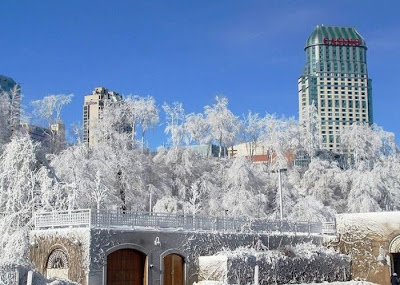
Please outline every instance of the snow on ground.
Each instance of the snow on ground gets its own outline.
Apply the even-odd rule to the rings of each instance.
[[[58,281],[56,280],[49,283],[46,283],[46,285],[78,285],[78,283],[73,282],[69,281],[61,280]]]
[[[311,285],[319,285],[323,284],[338,285],[379,285],[377,284],[364,281],[349,281],[347,282],[339,282],[327,283],[329,282],[321,283],[307,283],[299,284],[297,285],[302,285],[306,284]],[[232,285],[230,284],[229,284],[217,281],[201,281],[197,283],[192,284],[195,285]],[[286,284],[289,285],[294,285],[292,284]]]
[[[346,282],[337,282],[327,283],[329,282],[321,283],[309,283],[308,284],[309,285],[319,285],[323,284],[338,285],[371,285],[379,285],[377,284],[365,281],[348,281]],[[302,284],[298,284],[298,285],[302,285]],[[302,283],[305,284],[307,284],[307,283]],[[289,285],[288,283],[287,285]],[[292,283],[291,285],[293,285]]]
[[[338,233],[342,233],[348,231],[349,227],[361,229],[364,231],[374,232],[380,234],[386,235],[386,234],[398,229],[400,225],[400,211],[394,211],[392,212],[381,212],[359,213],[338,214],[336,217],[337,223],[337,229]]]

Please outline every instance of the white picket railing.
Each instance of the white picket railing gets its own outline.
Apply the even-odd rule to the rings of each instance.
[[[336,235],[336,223],[334,222],[325,222],[324,224],[323,222],[322,233],[325,235]]]
[[[57,211],[40,213],[36,213],[34,221],[36,229],[49,228],[72,227],[90,227],[91,223],[90,224],[91,209],[83,209],[81,210],[61,211]]]
[[[143,227],[152,228],[211,231],[232,232],[283,232],[296,233],[319,234],[335,234],[335,223],[296,222],[275,220],[222,217],[197,216],[177,214],[145,213],[122,211],[98,210],[83,209],[78,210],[37,213],[35,215],[35,229],[63,228],[68,227],[107,228],[130,229]]]

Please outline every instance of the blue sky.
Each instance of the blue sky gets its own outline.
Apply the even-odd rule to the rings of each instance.
[[[262,114],[266,112],[298,117],[297,80],[305,63],[304,45],[307,38],[317,24],[355,27],[366,40],[368,47],[367,55],[369,75],[373,80],[374,121],[386,130],[394,132],[399,143],[400,131],[400,93],[398,88],[400,77],[400,1],[282,1],[188,1],[135,1],[42,0],[36,1],[0,1],[1,47],[0,74],[11,77],[22,85],[24,97],[23,104],[28,107],[29,102],[49,94],[74,93],[73,103],[63,111],[63,118],[66,124],[81,123],[83,98],[97,86],[103,86],[123,94],[153,95],[160,107],[164,102],[182,101],[186,112],[201,112],[204,106],[212,104],[214,96],[222,93],[229,98],[231,111],[240,116],[250,110]],[[160,126],[148,136],[152,149],[166,140],[162,132],[164,126]]]

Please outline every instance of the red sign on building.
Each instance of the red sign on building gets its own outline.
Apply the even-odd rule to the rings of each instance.
[[[324,38],[323,40],[324,44],[329,45],[333,45],[350,46],[359,46],[361,45],[361,41],[358,39],[340,39],[342,38],[332,39]]]

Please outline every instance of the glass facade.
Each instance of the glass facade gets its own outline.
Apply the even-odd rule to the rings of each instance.
[[[367,47],[364,38],[352,27],[339,27],[317,26],[306,42],[306,64],[298,81],[299,87],[299,117],[301,125],[305,125],[310,104],[314,104],[317,110],[320,126],[319,125],[320,148],[340,153],[340,133],[345,127],[354,123],[366,123],[371,124],[373,120],[372,109],[372,82],[368,75],[366,56]]]

